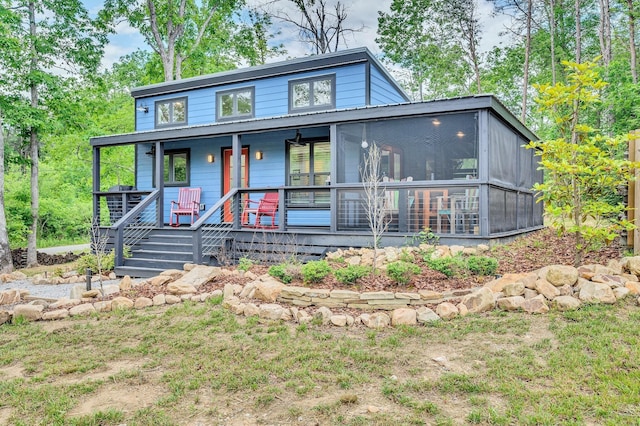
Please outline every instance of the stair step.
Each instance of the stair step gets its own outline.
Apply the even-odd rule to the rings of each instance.
[[[133,278],[147,278],[159,275],[164,269],[145,267],[120,266],[115,268],[115,272],[117,276],[123,276],[128,275]]]
[[[181,252],[162,250],[152,250],[141,248],[132,251],[132,256],[128,259],[135,259],[142,258],[146,259],[165,260],[188,260],[193,258],[192,251],[181,251]]]
[[[162,270],[173,269],[183,269],[184,263],[191,263],[191,258],[188,260],[167,260],[163,259],[141,258],[129,258],[124,260],[124,266],[142,267],[146,267],[158,269]]]
[[[193,244],[187,244],[167,242],[152,242],[146,241],[140,243],[136,245],[134,250],[138,250],[159,251],[170,251],[166,249],[170,249],[171,252],[181,253],[191,253],[193,250]]]

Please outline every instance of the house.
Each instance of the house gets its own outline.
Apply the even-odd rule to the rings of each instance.
[[[477,244],[510,237],[542,227],[542,206],[535,203],[532,185],[543,178],[533,151],[522,147],[536,136],[519,122],[493,95],[482,95],[413,103],[375,57],[365,47],[136,88],[131,93],[135,100],[135,133],[92,138],[94,170],[94,214],[116,251],[116,273],[144,276],[191,261],[199,263],[215,263],[258,252],[294,251],[299,255],[321,254],[328,248],[372,245],[362,180],[363,161],[374,145],[380,149],[381,204],[387,226],[382,245],[403,245],[428,227],[443,243]],[[101,151],[120,145],[135,146],[135,186],[106,189],[101,184]],[[197,216],[177,216],[181,226],[170,227],[172,203],[179,198],[181,188],[200,188]],[[271,214],[260,210],[257,201],[271,193]],[[122,256],[125,246],[132,250],[132,258]]]

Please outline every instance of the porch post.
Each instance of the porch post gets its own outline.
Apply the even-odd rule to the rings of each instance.
[[[478,111],[478,179],[480,184],[479,193],[479,223],[481,236],[489,236],[490,232],[489,223],[489,145],[489,114],[487,109]]]
[[[93,156],[92,162],[93,161],[93,202],[93,219],[97,221],[96,226],[99,226],[100,222],[100,198],[96,193],[100,191],[100,147],[94,147],[92,152]]]
[[[232,146],[233,170],[231,178],[235,188],[241,188],[242,168],[242,155],[241,134],[232,134]],[[240,229],[240,202],[241,194],[237,194],[231,201],[231,210],[233,213],[233,229]]]
[[[156,154],[155,159],[155,176],[156,188],[159,192],[159,196],[156,207],[156,225],[158,228],[162,228],[164,224],[164,200],[165,196],[164,191],[164,147],[162,142],[155,142],[155,150]]]
[[[331,182],[330,191],[330,232],[337,232],[338,214],[340,207],[338,204],[338,196],[336,188],[335,190],[335,185],[338,174],[337,155],[338,150],[337,145],[337,125],[333,123],[330,127],[330,184]]]

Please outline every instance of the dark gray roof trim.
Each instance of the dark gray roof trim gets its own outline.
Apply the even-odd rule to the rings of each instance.
[[[350,109],[308,113],[269,118],[252,119],[215,124],[145,131],[118,135],[95,137],[90,139],[91,146],[109,146],[138,143],[146,143],[158,141],[170,141],[214,137],[238,133],[253,133],[283,129],[291,129],[370,120],[377,120],[406,117],[418,115],[450,113],[482,109],[492,109],[527,138],[533,140],[537,137],[521,123],[492,95],[473,96],[424,102],[365,107]]]
[[[135,98],[140,98],[201,88],[248,81],[270,77],[317,70],[333,67],[342,66],[369,61],[375,65],[385,76],[394,87],[409,102],[409,97],[382,65],[371,53],[368,49],[363,47],[321,55],[317,55],[299,58],[247,68],[227,71],[208,75],[149,85],[131,89],[131,95]]]

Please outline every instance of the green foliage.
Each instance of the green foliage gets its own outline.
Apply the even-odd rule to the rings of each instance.
[[[250,270],[254,263],[251,259],[244,257],[243,257],[239,259],[238,265],[238,269],[245,272]]]
[[[483,256],[470,256],[466,259],[467,267],[469,271],[476,275],[487,276],[491,275],[495,275],[498,265],[497,259],[491,257]]]
[[[301,271],[303,278],[304,283],[314,283],[322,281],[323,279],[331,273],[331,268],[326,260],[319,260],[317,261],[311,261],[302,266]]]
[[[439,241],[439,236],[434,233],[429,227],[424,227],[418,234],[413,237],[413,244],[416,245],[424,244],[433,245],[437,245]]]
[[[420,267],[414,264],[408,262],[402,261],[398,261],[387,264],[386,274],[396,283],[404,285],[408,283],[414,275],[420,273]]]
[[[301,279],[301,269],[300,265],[296,264],[288,263],[280,263],[282,264],[272,265],[268,270],[268,274],[273,277],[278,279],[286,284],[291,283],[295,279]]]
[[[428,267],[432,269],[442,273],[448,277],[452,277],[463,273],[467,266],[465,261],[462,256],[455,256],[441,257],[433,259],[428,254],[424,259]]]
[[[340,283],[347,284],[353,284],[359,279],[364,277],[371,273],[371,269],[365,266],[359,265],[349,265],[349,266],[335,270],[334,274],[336,278]]]
[[[83,273],[86,269],[91,269],[94,273],[98,273],[98,263],[96,255],[91,253],[81,256],[77,261],[77,269]],[[115,264],[115,253],[113,250],[106,254],[105,254],[102,260],[102,267],[103,271],[113,271]]]
[[[546,211],[553,225],[561,233],[574,234],[576,252],[575,265],[579,265],[585,252],[613,241],[623,229],[631,230],[633,226],[625,217],[626,206],[615,197],[615,190],[624,186],[633,178],[633,171],[638,165],[620,157],[627,142],[627,136],[611,137],[604,136],[585,122],[585,117],[600,104],[600,93],[608,85],[600,79],[594,62],[577,63],[563,62],[568,71],[568,83],[535,85],[540,94],[536,101],[542,112],[546,113],[556,128],[556,138],[528,143],[527,147],[536,150],[541,156],[540,163],[545,172],[545,182],[536,184],[534,188],[538,193],[538,200],[545,203]]]

